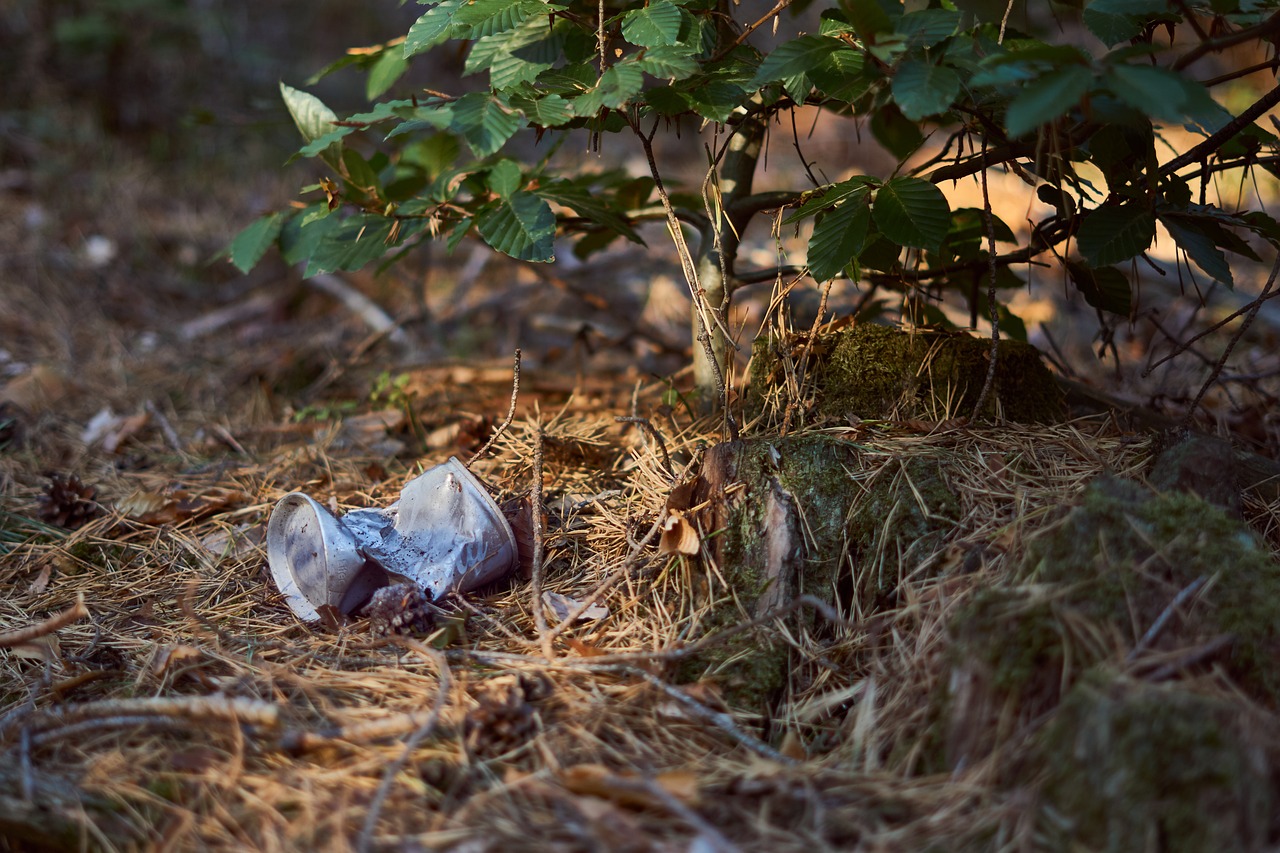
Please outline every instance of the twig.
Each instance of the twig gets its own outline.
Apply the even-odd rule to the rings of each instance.
[[[1145,379],[1158,367],[1190,348],[1194,343],[1218,330],[1243,314],[1254,312],[1265,302],[1280,295],[1280,289],[1274,292],[1261,295],[1194,336],[1185,342],[1179,344],[1167,355],[1148,366],[1141,375]]]
[[[42,723],[48,723],[50,727],[86,720],[100,720],[125,717],[150,717],[182,720],[189,725],[194,721],[221,720],[269,728],[279,725],[279,707],[273,703],[255,699],[211,695],[206,696],[151,697],[145,698],[104,700],[74,704],[44,710],[36,715],[37,727]]]
[[[728,713],[717,711],[699,702],[687,693],[659,678],[646,670],[631,666],[623,666],[622,671],[641,678],[668,695],[697,717],[719,728],[741,745],[763,757],[781,764],[795,766],[796,761],[742,730]]]
[[[1164,665],[1148,673],[1145,678],[1151,681],[1160,681],[1176,675],[1179,671],[1213,657],[1235,642],[1234,635],[1226,634],[1217,637],[1196,648],[1192,649],[1174,661]]]
[[[677,476],[661,433],[652,425],[648,418],[636,416],[616,416],[614,422],[635,424],[658,445],[668,477],[674,482]]]
[[[536,629],[544,656],[549,660],[554,659],[554,650],[548,629],[542,596],[543,596],[545,534],[543,520],[543,476],[544,434],[540,424],[536,433],[534,452],[531,493],[533,546],[532,565],[531,599],[530,604]]]
[[[1211,52],[1219,52],[1254,39],[1264,39],[1280,30],[1280,13],[1275,13],[1265,21],[1253,27],[1206,41],[1202,42],[1182,56],[1170,66],[1171,70],[1179,71]]]
[[[655,188],[667,217],[669,231],[675,244],[682,268],[693,302],[693,311],[698,323],[699,332],[697,336],[702,345],[713,372],[718,397],[724,405],[727,413],[727,389],[724,375],[712,342],[709,308],[699,283],[697,268],[657,165],[652,145],[652,134],[646,136],[635,121],[628,116],[629,124],[642,145],[655,184]]]
[[[394,780],[399,774],[416,748],[434,729],[439,720],[449,694],[451,683],[448,664],[439,652],[415,641],[419,653],[433,661],[436,665],[439,677],[435,700],[431,711],[405,743],[401,753],[386,769],[374,797],[370,803],[357,845],[357,853],[366,853],[371,848],[377,821]]]
[[[401,327],[378,304],[361,292],[338,277],[327,273],[321,273],[306,279],[307,284],[336,299],[357,316],[373,331],[386,336],[389,341],[399,347],[406,348],[410,346],[409,338]]]
[[[71,607],[57,613],[36,624],[0,634],[0,648],[14,647],[52,633],[89,615],[81,593],[77,597],[76,603]]]
[[[521,349],[517,348],[514,353],[513,366],[513,383],[511,399],[509,409],[505,419],[495,430],[486,442],[471,458],[466,464],[468,468],[487,453],[492,446],[509,427],[512,422],[515,413],[519,391],[521,370]]]
[[[144,408],[156,421],[166,441],[174,451],[181,453],[183,449],[182,443],[172,424],[160,409],[150,399],[144,402]]]
[[[1189,429],[1199,406],[1210,386],[1215,383],[1235,347],[1241,340],[1260,310],[1263,299],[1271,290],[1280,271],[1280,254],[1278,254],[1266,284],[1252,308],[1244,317],[1239,328],[1227,345],[1210,375],[1193,400],[1182,422],[1183,429]],[[1280,93],[1280,86],[1275,90]]]
[[[793,0],[777,0],[776,5],[758,19],[749,25],[728,45],[716,54],[712,62],[720,60],[736,47],[741,44],[758,28],[777,16],[789,6]]]
[[[980,415],[993,386],[995,380],[1000,338],[998,306],[996,298],[997,276],[995,228],[988,190],[987,169],[981,171],[981,181],[984,221],[988,246],[989,283],[988,290],[989,309],[992,328],[992,334],[988,368],[983,388],[975,404],[972,419],[976,422]],[[986,156],[987,145],[985,135],[983,141],[983,158]]]
[[[1176,611],[1180,607],[1203,586],[1207,579],[1206,575],[1200,575],[1180,591],[1176,595],[1126,656],[1126,661],[1132,661],[1150,646],[1163,630]]]
[[[1162,176],[1171,174],[1188,165],[1199,162],[1220,149],[1227,142],[1280,102],[1280,85],[1278,85],[1232,120],[1198,144],[1162,166],[1159,173]]]
[[[80,742],[83,735],[113,729],[139,727],[153,730],[190,731],[192,728],[190,720],[150,715],[120,715],[88,719],[49,729],[29,736],[31,747],[39,747],[56,742]]]

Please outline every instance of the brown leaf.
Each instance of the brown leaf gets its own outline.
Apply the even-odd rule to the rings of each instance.
[[[565,641],[568,646],[581,657],[593,657],[606,655],[608,652],[586,642],[573,638],[567,638]]]
[[[200,660],[203,656],[201,650],[196,647],[188,645],[178,645],[163,648],[152,663],[151,667],[153,675],[160,677],[186,662]]]
[[[576,794],[598,797],[627,807],[660,809],[663,804],[644,778],[632,773],[615,773],[602,765],[582,764],[563,769],[560,774],[560,780],[569,791]]]
[[[47,560],[43,564],[35,579],[28,586],[28,593],[33,594],[39,594],[45,592],[49,586],[53,565],[51,560]]]
[[[667,518],[663,525],[658,551],[659,554],[679,553],[692,556],[698,554],[700,550],[700,537],[696,528],[685,516],[682,511],[675,509],[669,509]]]
[[[581,601],[550,591],[544,591],[542,596],[543,604],[559,622],[563,622],[575,610],[581,605]],[[606,618],[609,614],[609,609],[605,606],[597,603],[590,606],[577,616],[576,621],[591,621]]]

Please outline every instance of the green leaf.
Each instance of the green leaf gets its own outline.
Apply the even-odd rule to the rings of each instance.
[[[532,15],[551,11],[556,8],[539,0],[466,0],[452,16],[453,29],[450,35],[454,38],[479,39],[515,28]]]
[[[351,185],[361,190],[368,191],[376,191],[378,182],[377,176],[371,166],[357,151],[350,149],[344,149],[342,153],[342,161],[346,178]]]
[[[404,45],[403,55],[407,59],[424,52],[448,39],[450,34],[452,16],[468,0],[442,0],[422,15],[409,30]]]
[[[682,47],[656,47],[647,50],[637,64],[644,72],[656,78],[669,80],[686,78],[694,74],[698,68],[697,63],[687,49]]]
[[[811,275],[816,281],[826,281],[838,275],[863,249],[870,222],[869,194],[864,187],[860,192],[820,219],[815,226],[808,248],[808,262]]]
[[[370,70],[366,82],[366,98],[371,101],[376,99],[385,93],[406,72],[408,64],[401,51],[389,50],[384,50],[380,55]]]
[[[1006,126],[1010,137],[1019,137],[1064,114],[1078,103],[1090,88],[1094,76],[1088,68],[1072,65],[1048,73],[1022,90],[1011,102],[1006,113]]]
[[[732,115],[734,110],[742,103],[747,90],[742,84],[728,79],[703,79],[699,81],[693,81],[680,87],[680,91],[688,101],[690,108],[703,118],[718,123],[725,123]]]
[[[925,9],[904,14],[894,28],[896,33],[905,37],[909,47],[933,47],[954,34],[961,21],[961,12],[943,9]]]
[[[834,52],[808,75],[816,87],[832,99],[845,102],[851,102],[861,97],[880,79],[879,75],[866,67],[866,60],[863,54],[846,46]]]
[[[1132,310],[1131,291],[1130,284],[1122,272],[1111,267],[1091,268],[1075,261],[1067,261],[1066,266],[1071,279],[1088,304],[1100,310],[1127,317]]]
[[[572,210],[575,214],[604,227],[610,231],[640,245],[644,245],[644,241],[634,230],[620,213],[619,209],[585,187],[576,185],[568,180],[556,180],[537,187],[534,191],[539,197]]]
[[[919,125],[903,116],[896,104],[890,103],[882,107],[873,114],[871,122],[871,131],[876,140],[900,160],[904,160],[916,150],[925,141]]]
[[[840,5],[858,35],[864,42],[875,43],[877,34],[893,32],[894,22],[889,13],[878,0],[841,0]]]
[[[317,138],[298,150],[298,155],[306,157],[314,157],[318,155],[326,155],[325,159],[332,163],[334,158],[329,157],[331,148],[334,153],[342,151],[340,140],[354,132],[355,128],[344,126],[336,129]]]
[[[555,93],[536,99],[521,95],[510,97],[509,102],[510,106],[523,112],[532,124],[543,127],[558,127],[571,121],[574,115],[570,102]]]
[[[285,104],[295,124],[305,140],[309,143],[337,130],[335,123],[338,119],[336,114],[317,97],[308,93],[291,87],[281,81],[280,89]],[[321,156],[336,169],[341,145],[337,141],[326,147]]]
[[[515,194],[509,199],[503,199],[477,217],[476,223],[480,234],[488,245],[516,259],[534,262],[550,262],[554,260],[554,241],[556,218],[547,202],[530,192],[522,191]]]
[[[1160,220],[1178,245],[1199,268],[1212,278],[1232,287],[1234,283],[1230,267],[1224,254],[1209,235],[1194,226],[1188,219],[1171,216],[1161,216]]]
[[[1184,79],[1179,75],[1160,67],[1140,65],[1117,65],[1105,79],[1111,90],[1122,100],[1145,115],[1168,121],[1179,121],[1185,114],[1187,93]]]
[[[507,110],[491,96],[485,93],[473,92],[463,96],[453,104],[451,129],[461,134],[477,158],[486,157],[498,151],[519,128],[521,123],[518,115]]]
[[[320,220],[303,228],[304,232],[312,228],[325,227],[309,258],[305,274],[309,277],[318,273],[339,270],[357,270],[383,256],[388,248],[388,238],[395,220],[373,214],[361,214],[342,219],[335,216]]]
[[[232,264],[242,273],[248,273],[261,259],[267,250],[276,240],[280,233],[284,220],[283,214],[273,213],[257,219],[238,233],[229,246],[229,257]]]
[[[1083,20],[1087,28],[1100,40],[1109,47],[1126,40],[1134,38],[1142,32],[1141,16],[1149,16],[1167,12],[1169,8],[1167,0],[1094,0],[1084,11]]]
[[[806,35],[784,43],[777,48],[762,61],[748,88],[753,91],[766,84],[801,75],[806,75],[819,66],[825,57],[843,47],[844,43],[838,39],[817,35]]]
[[[486,177],[486,186],[494,193],[504,198],[510,198],[520,187],[523,182],[523,176],[520,166],[516,161],[509,159],[502,159],[491,167]]]
[[[529,19],[514,30],[484,39],[477,43],[468,59],[469,74],[471,60],[483,46],[493,45],[496,51],[489,65],[491,86],[496,90],[507,89],[523,82],[532,82],[543,72],[553,67],[563,51],[564,37],[561,31],[553,31],[546,16],[538,16]]]
[[[916,60],[905,60],[899,67],[892,81],[892,94],[902,113],[908,120],[919,121],[928,116],[939,114],[948,110],[959,93],[961,82],[955,71],[950,68]]]
[[[946,198],[936,186],[921,178],[897,177],[882,186],[876,194],[873,210],[875,222],[882,234],[899,245],[932,250],[938,249],[950,228],[950,209]]]
[[[633,45],[644,47],[652,47],[676,45],[679,41],[682,18],[680,9],[667,0],[656,0],[649,5],[626,13],[623,18],[622,31],[624,38]]]
[[[1124,261],[1147,249],[1155,236],[1155,217],[1142,203],[1129,202],[1121,205],[1102,206],[1087,214],[1077,236],[1077,244],[1080,252],[1093,267],[1106,266]]]
[[[802,205],[784,220],[783,224],[790,224],[829,209],[847,199],[854,197],[872,187],[881,185],[878,179],[867,176],[855,176],[847,180],[810,191]]]

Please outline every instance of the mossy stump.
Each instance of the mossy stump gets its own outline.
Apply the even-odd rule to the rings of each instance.
[[[958,332],[906,331],[873,324],[860,324],[819,338],[810,347],[803,341],[792,344],[761,336],[754,346],[751,371],[751,398],[759,404],[765,402],[806,351],[809,362],[803,378],[804,387],[813,394],[812,409],[818,414],[832,418],[943,420],[972,414],[987,378],[991,341]],[[1035,348],[1023,342],[1005,339],[999,343],[994,383],[981,415],[989,420],[998,414],[1011,421],[1025,423],[1049,423],[1061,420],[1065,413],[1064,396]]]
[[[716,570],[707,572],[708,594],[716,603],[702,629],[707,633],[775,612],[805,595],[864,615],[894,604],[899,581],[922,561],[939,551],[958,514],[958,504],[935,458],[917,457],[865,477],[864,449],[850,441],[817,434],[794,437],[748,439],[714,446],[706,452],[694,501],[710,503],[702,524],[716,534],[711,544]],[[786,681],[789,650],[777,641],[759,645],[746,641],[708,650],[685,663],[681,674],[684,679],[710,678],[719,685],[729,704],[754,710],[765,709]],[[796,612],[788,619],[813,621],[813,613]]]

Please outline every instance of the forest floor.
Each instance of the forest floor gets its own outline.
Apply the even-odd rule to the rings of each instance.
[[[1158,439],[1109,414],[1040,426],[844,422],[803,428],[855,455],[849,490],[889,484],[882,526],[847,564],[893,566],[890,590],[875,601],[835,597],[802,620],[755,614],[726,580],[715,529],[697,525],[692,555],[657,547],[672,490],[725,435],[721,423],[692,417],[686,405],[684,306],[672,265],[641,254],[542,275],[476,254],[421,262],[410,271],[340,280],[389,311],[399,332],[372,331],[366,317],[274,261],[243,277],[215,257],[235,229],[290,190],[264,177],[256,196],[108,145],[92,145],[93,158],[55,186],[33,168],[0,171],[0,626],[8,647],[0,653],[0,846],[9,849],[620,850],[1037,849],[1120,836],[1174,849],[1261,849],[1274,843],[1275,701],[1231,655],[1244,648],[1273,663],[1276,630],[1222,623],[1217,591],[1234,587],[1203,562],[1219,553],[1178,539],[1132,558],[1158,588],[1146,599],[1131,587],[1127,622],[1072,597],[1072,584],[1037,576],[1034,562],[1100,474],[1143,481]],[[414,636],[378,636],[366,620],[304,625],[287,608],[267,569],[264,533],[274,503],[297,490],[341,510],[389,504],[413,475],[454,455],[469,462],[508,413],[514,348],[525,350],[513,421],[473,468],[501,504],[542,499],[544,564],[446,604],[451,616]],[[1159,756],[1111,767],[1082,734],[1071,759],[1050,760],[1072,714],[1107,718],[1102,733],[1117,740],[1154,706],[1186,706],[1211,729],[1172,723],[1139,735]],[[1257,453],[1275,450],[1268,392],[1257,382],[1214,386],[1217,427]],[[732,664],[763,648],[782,651],[787,673],[767,702],[733,704]],[[1254,529],[1230,560],[1272,562],[1280,503],[1247,493],[1241,514]],[[1002,657],[965,627],[983,607],[995,613],[985,631],[1028,653],[1033,676],[1010,687]],[[1129,817],[1081,808],[1061,766],[1089,785],[1120,785]],[[1195,385],[1123,388],[1126,400],[1175,416]],[[939,466],[954,501],[942,512],[912,479],[910,462]],[[916,512],[947,525],[923,547],[889,528]],[[1264,322],[1251,333],[1252,373],[1268,371],[1277,327]],[[1061,307],[1057,343],[1087,353],[1089,335],[1062,336],[1089,314]],[[1144,358],[1152,339],[1121,329],[1126,365]],[[598,604],[572,625],[549,602]],[[738,319],[747,340],[770,313],[759,306]],[[1061,641],[999,633],[999,625],[1046,631]],[[775,436],[769,419],[743,424],[747,437]],[[1166,546],[1186,565],[1150,569]],[[1187,808],[1209,814],[1217,831],[1185,815]],[[736,624],[714,614],[738,606]]]

